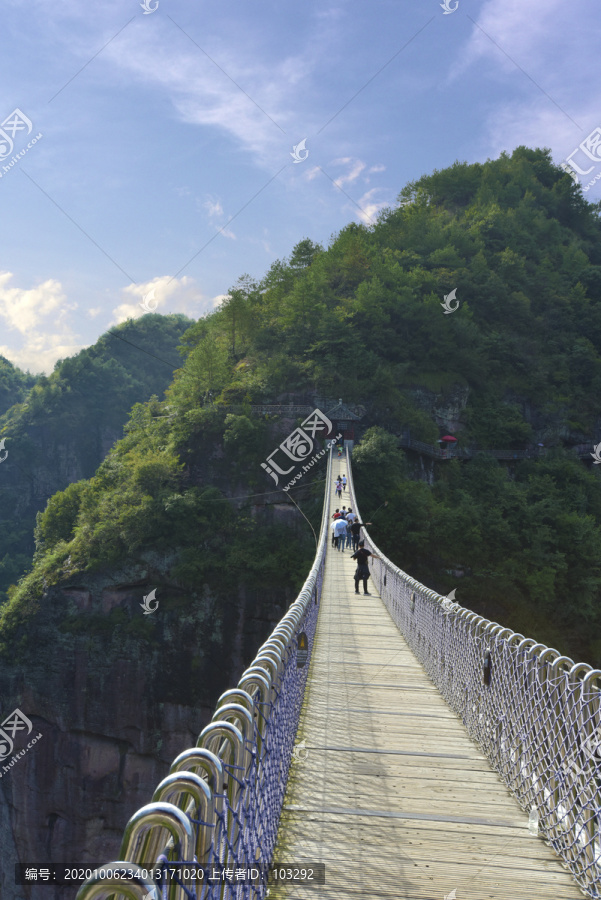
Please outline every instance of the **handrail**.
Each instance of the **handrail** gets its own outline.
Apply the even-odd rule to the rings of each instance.
[[[462,720],[469,735],[479,746],[524,809],[537,811],[540,832],[571,871],[578,884],[590,898],[601,898],[601,671],[575,662],[556,651],[481,617],[429,589],[394,565],[379,549],[365,529],[365,546],[381,558],[372,562],[372,575],[381,597],[404,638],[448,704]],[[351,462],[347,451],[347,476],[353,510],[361,520],[354,487]]]
[[[458,459],[470,459],[481,452],[500,460],[525,459],[539,459],[546,455],[547,448],[537,446],[519,450],[515,450],[508,448],[481,448],[477,446],[463,447],[458,447],[453,444],[443,448],[413,438],[404,433],[399,436],[399,446],[405,449],[413,450],[424,453],[432,458],[443,460]],[[578,457],[587,459],[592,456],[591,450],[594,445],[594,441],[585,444],[573,445],[567,449]]]
[[[197,747],[182,751],[155,792],[152,802],[136,812],[127,824],[121,850],[122,862],[105,864],[104,870],[129,868],[135,870],[134,878],[102,884],[96,875],[78,890],[77,900],[105,897],[115,900],[135,900],[167,896],[171,900],[182,900],[196,896],[197,900],[232,900],[242,896],[259,900],[267,891],[264,883],[242,885],[237,881],[200,882],[192,879],[166,877],[167,868],[186,863],[231,870],[257,868],[264,873],[271,862],[309,666],[297,667],[297,638],[302,631],[307,635],[310,660],[322,589],[327,545],[332,452],[329,453],[320,536],[313,565],[300,593],[241,678],[237,687],[225,692],[217,702],[215,714],[198,738]]]

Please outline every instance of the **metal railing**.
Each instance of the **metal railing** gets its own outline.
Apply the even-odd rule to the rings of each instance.
[[[539,830],[589,897],[601,898],[601,672],[584,663],[577,663],[556,651],[479,616],[431,590],[407,575],[382,554],[366,532],[364,545],[382,558],[372,561],[371,570],[377,588],[399,630],[439,691],[524,809],[529,811]],[[346,469],[353,509],[359,515],[349,458]]]
[[[471,459],[481,452],[500,460],[525,459],[538,459],[547,455],[548,448],[536,446],[518,450],[514,450],[510,448],[480,448],[476,445],[468,447],[458,447],[453,444],[449,444],[443,448],[417,440],[404,432],[399,437],[399,446],[404,449],[413,450],[435,459],[445,460],[456,459]],[[567,449],[580,458],[587,459],[593,455],[594,441],[583,444],[573,445]]]
[[[195,747],[183,751],[174,761],[166,778],[158,786],[150,803],[137,811],[126,825],[119,860],[102,866],[78,891],[77,900],[97,900],[111,897],[143,900],[261,900],[268,885],[238,879],[236,872],[255,868],[265,874],[271,862],[307,677],[322,588],[328,532],[331,459],[329,455],[320,537],[313,566],[300,593],[233,690],[226,691],[219,700],[212,721],[201,731]],[[307,664],[297,667],[298,635],[304,631],[308,639]],[[212,870],[231,872],[225,881],[209,881]],[[202,872],[191,864],[205,867]]]

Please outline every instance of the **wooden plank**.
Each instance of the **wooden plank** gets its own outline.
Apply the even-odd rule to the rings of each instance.
[[[455,889],[457,900],[571,900],[584,894],[550,847],[529,833],[527,817],[416,660],[370,582],[370,595],[354,594],[354,564],[349,551],[339,552],[328,544],[324,589],[304,702],[296,742],[303,745],[303,757],[292,761],[278,835],[275,863],[293,865],[310,862],[326,863],[326,884],[320,886],[272,884],[268,900],[329,900],[373,898],[377,900],[442,900]],[[343,470],[341,462],[334,460],[334,476]]]

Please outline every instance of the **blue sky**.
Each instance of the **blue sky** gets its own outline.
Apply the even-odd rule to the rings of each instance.
[[[219,3],[147,0],[147,14],[138,0],[108,0],[95,4],[72,0],[4,0],[0,14],[0,122],[15,146],[0,143],[0,181],[0,353],[25,370],[50,373],[56,360],[72,355],[116,323],[145,314],[139,302],[152,290],[158,313],[182,312],[195,319],[211,310],[245,272],[258,279],[305,236],[325,244],[349,221],[371,222],[382,208],[393,205],[406,182],[459,160],[484,161],[521,144],[550,148],[559,164],[601,123],[601,88],[597,77],[601,15],[588,0],[447,0],[454,12],[445,14],[438,0],[362,0],[276,3],[271,0],[223,0]],[[580,153],[573,159],[593,167],[592,179],[601,166]],[[601,180],[585,194],[591,202],[601,198]],[[304,139],[303,161],[295,163],[291,152]]]

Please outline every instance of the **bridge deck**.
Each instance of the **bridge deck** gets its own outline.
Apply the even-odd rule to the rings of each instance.
[[[354,595],[352,550],[342,553],[329,546],[319,620],[297,741],[305,743],[307,757],[292,762],[280,825],[275,860],[282,863],[323,862],[326,868],[326,886],[279,885],[270,888],[269,899],[386,898],[397,900],[442,900],[448,895],[459,900],[560,900],[583,897],[576,883],[541,839],[530,835],[526,816],[469,737],[409,649],[369,580],[370,596]],[[333,465],[334,478],[338,473],[338,460]]]

